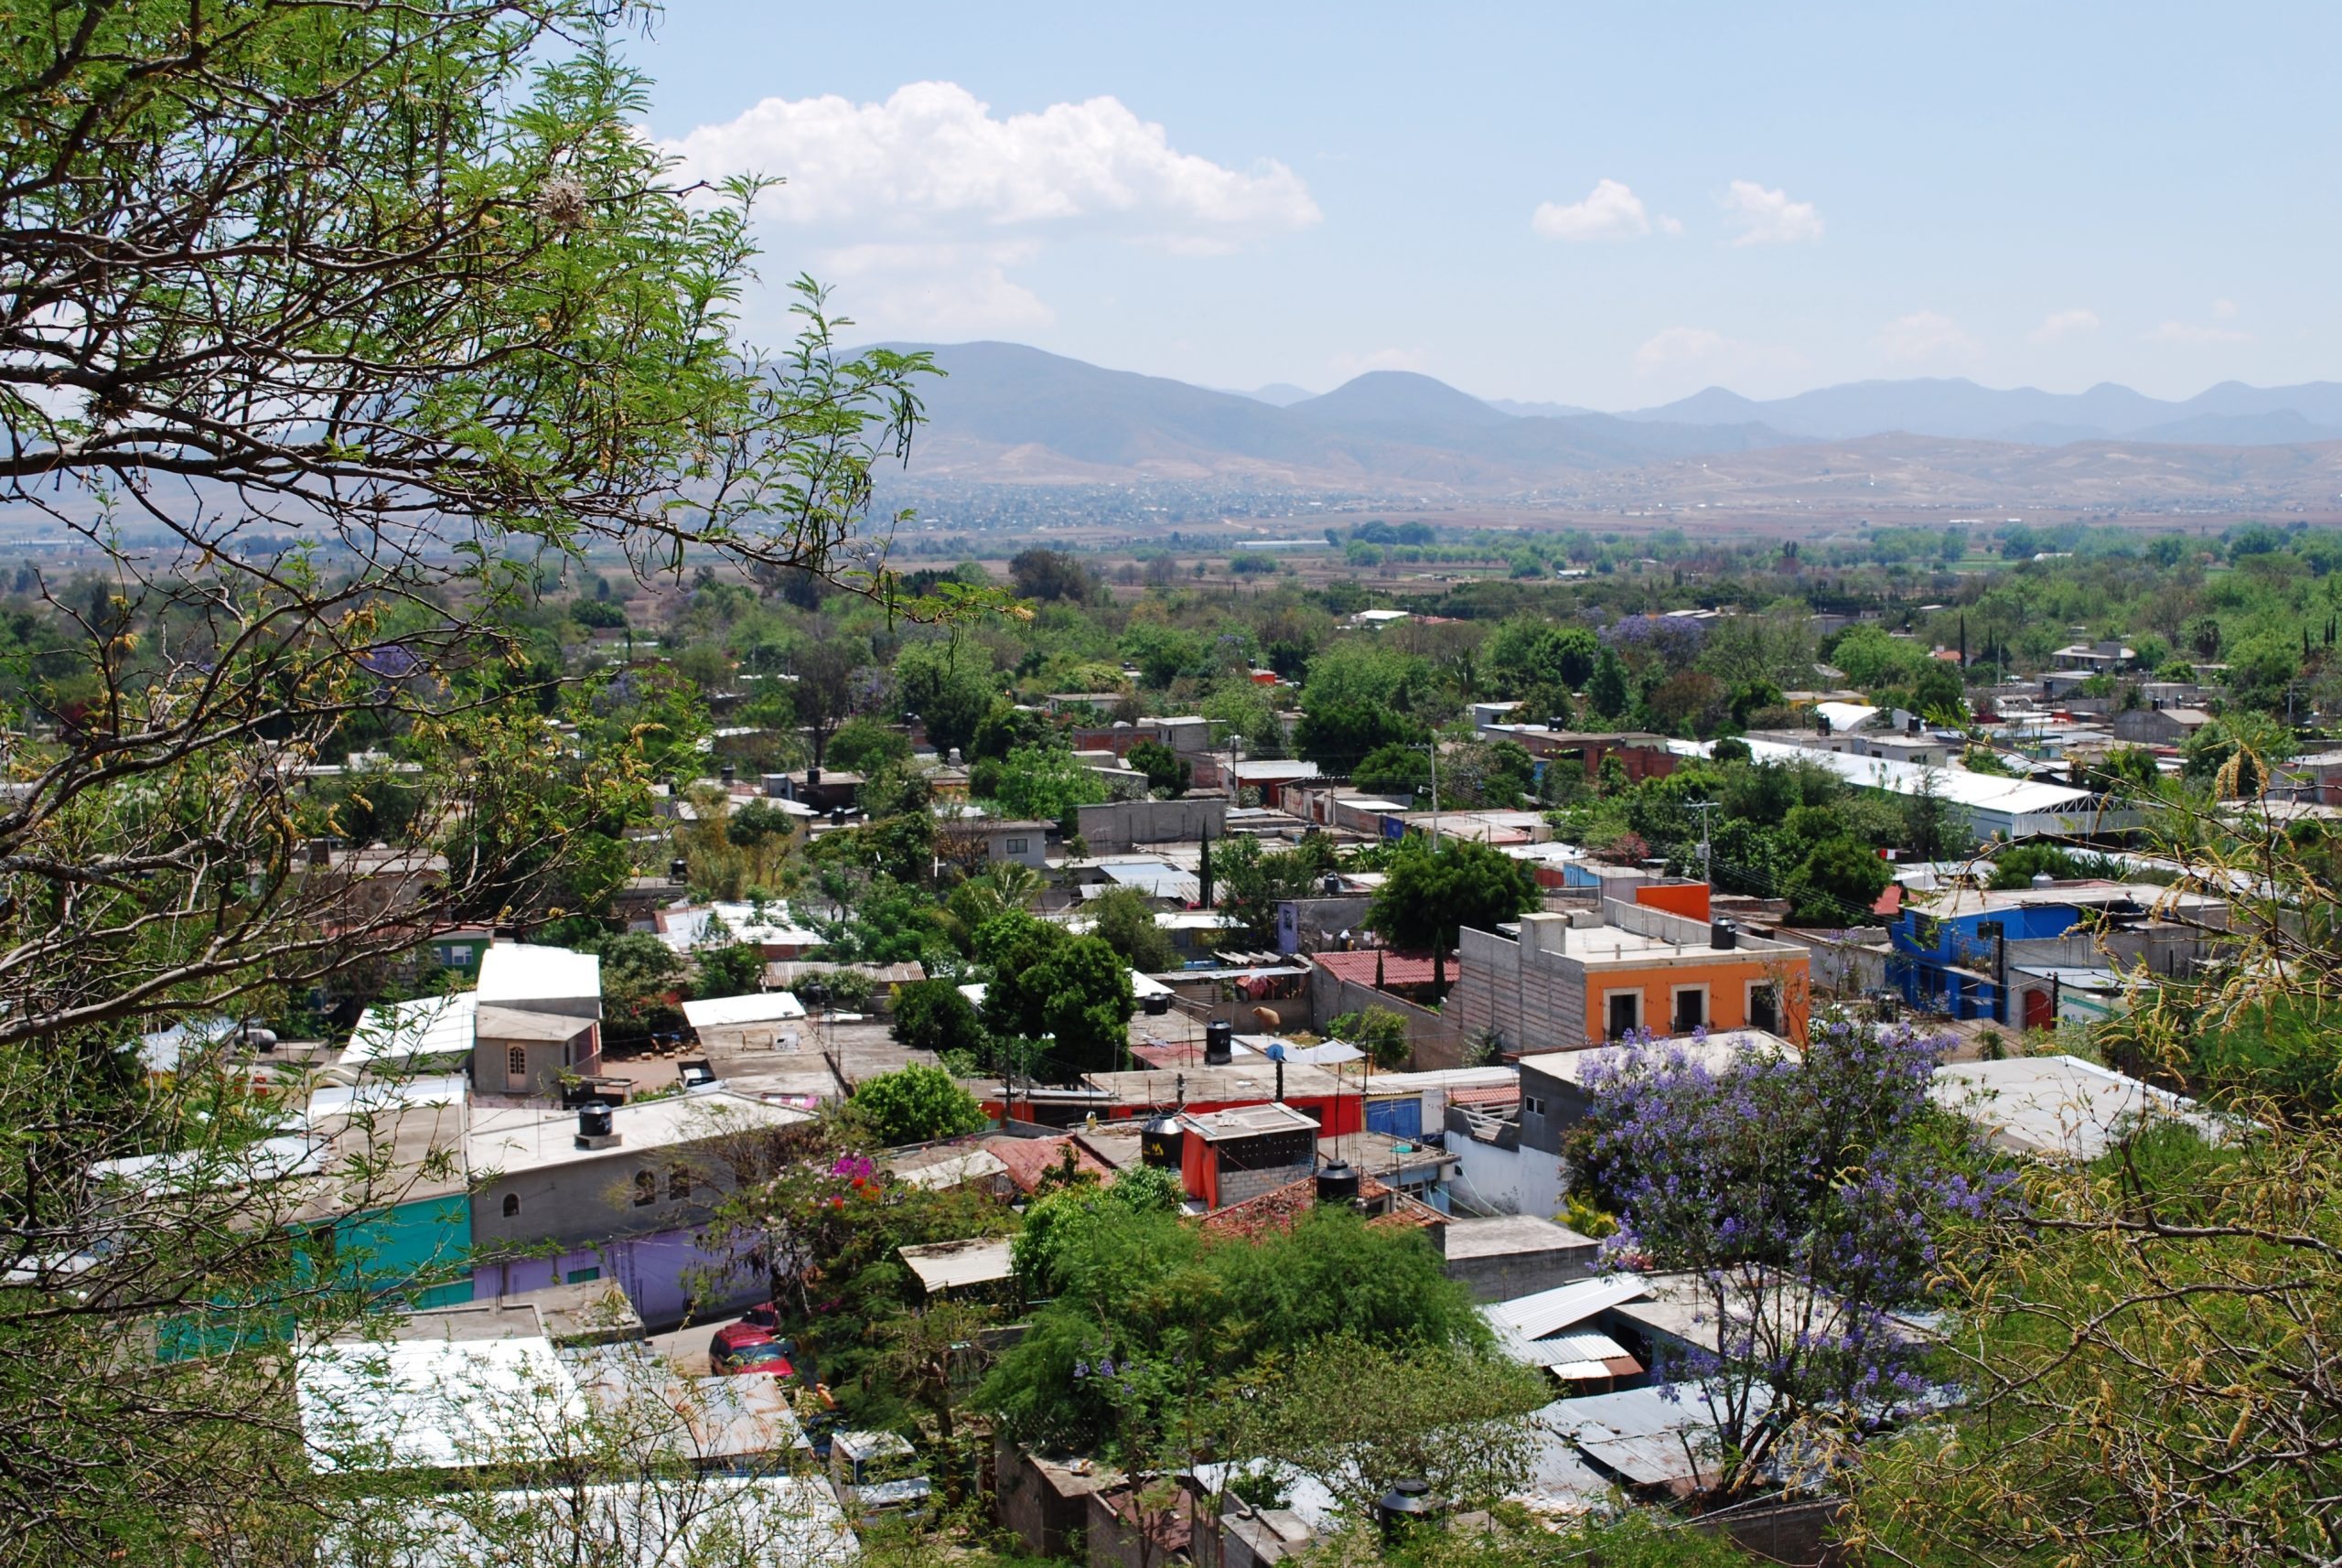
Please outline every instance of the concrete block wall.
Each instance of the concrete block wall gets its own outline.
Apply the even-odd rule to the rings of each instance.
[[[1443,1009],[1466,1038],[1475,1037],[1493,1026],[1508,1050],[1520,1052],[1574,1047],[1585,1044],[1585,990],[1582,969],[1526,944],[1546,921],[1563,922],[1566,917],[1529,916],[1522,921],[1524,942],[1516,943],[1491,933],[1467,929],[1461,933],[1460,959],[1463,973]]]

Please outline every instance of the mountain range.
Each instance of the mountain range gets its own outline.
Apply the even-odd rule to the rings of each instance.
[[[2225,382],[2183,403],[2160,400],[2110,383],[2076,394],[1986,388],[1964,380],[1867,381],[1761,402],[1716,387],[1660,406],[1609,414],[1557,404],[1484,401],[1423,374],[1370,371],[1320,395],[1284,383],[1240,393],[1103,368],[1018,344],[888,345],[929,349],[946,374],[925,388],[928,416],[910,470],[915,478],[997,483],[1133,482],[1148,479],[1486,495],[1616,487],[1597,476],[1789,447],[1767,470],[1828,476],[1924,447],[1935,472],[2082,471],[2111,457],[2075,445],[2112,443],[2155,449],[2152,460],[2126,459],[2127,466],[2188,479],[2173,494],[2216,494],[2218,473],[2323,471],[2327,462],[2239,461],[2236,448],[2294,448],[2342,438],[2342,382],[2266,389]],[[1966,444],[2048,451],[1966,451]]]

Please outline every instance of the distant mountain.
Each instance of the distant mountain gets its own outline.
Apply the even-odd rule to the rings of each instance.
[[[1294,384],[1286,382],[1274,382],[1240,394],[1273,406],[1284,407],[1313,398],[1318,394]]]
[[[1795,437],[1836,441],[1896,432],[1926,436],[2056,445],[2109,438],[2228,445],[2285,445],[2342,434],[2342,383],[2316,383],[2270,390],[2226,382],[2181,403],[2155,399],[2119,385],[2104,382],[2078,394],[2053,393],[2029,388],[1996,390],[1957,378],[1863,381],[1819,389],[1780,400],[1754,401],[1717,387],[1671,403],[1622,414],[1626,420],[1698,424],[1757,422]]]
[[[1413,372],[1383,371],[1363,373],[1330,392],[1293,405],[1289,413],[1322,427],[1387,426],[1405,430],[1489,429],[1508,424],[1513,417],[1435,379]]]
[[[2267,390],[2228,383],[2176,403],[2108,383],[2077,394],[1985,388],[1963,380],[1869,381],[1759,402],[1720,388],[1632,414],[1525,412],[1485,402],[1426,375],[1378,371],[1289,404],[1096,366],[1016,344],[982,342],[928,347],[947,374],[924,391],[928,417],[912,451],[911,480],[993,484],[1202,482],[1452,498],[1525,496],[1592,504],[1779,505],[1832,510],[1904,499],[1982,510],[2055,496],[2122,509],[2158,499],[2258,506],[2332,498],[2342,466],[2342,383]]]
[[[1342,488],[1438,487],[1487,492],[1537,488],[1561,474],[1629,465],[1657,457],[1739,451],[1780,441],[1777,433],[1748,425],[1694,426],[1593,414],[1561,419],[1510,416],[1434,379],[1406,372],[1369,372],[1327,393],[1281,408],[1252,397],[1100,367],[1012,343],[980,342],[956,345],[889,345],[928,349],[946,374],[922,392],[929,416],[913,452],[913,477],[1018,482],[1221,478]]]

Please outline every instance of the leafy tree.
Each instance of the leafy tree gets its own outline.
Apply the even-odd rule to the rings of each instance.
[[[1989,886],[1995,889],[2017,889],[2030,886],[2036,875],[2047,875],[2057,879],[2071,878],[2079,873],[2072,857],[2052,843],[2019,843],[2002,849],[1994,858]]]
[[[1171,1173],[1143,1165],[1120,1175],[1111,1185],[1074,1184],[1040,1196],[1030,1204],[1012,1245],[1012,1259],[1024,1295],[1040,1301],[1055,1296],[1073,1283],[1072,1270],[1095,1243],[1100,1229],[1115,1226],[1134,1215],[1176,1216],[1185,1196]]]
[[[1347,703],[1305,693],[1304,697],[1302,716],[1295,731],[1295,748],[1304,759],[1316,761],[1331,771],[1348,772],[1371,755],[1387,747],[1422,745],[1426,733],[1423,725],[1405,714],[1385,706],[1361,703]]]
[[[908,738],[897,731],[867,718],[856,717],[843,722],[829,738],[825,764],[841,771],[867,774],[908,763],[913,752]]]
[[[1093,921],[1095,934],[1114,949],[1131,968],[1144,973],[1157,973],[1172,967],[1176,958],[1169,937],[1155,921],[1152,902],[1141,889],[1118,886],[1090,898],[1082,908]]]
[[[1033,546],[1012,557],[1008,565],[1016,594],[1021,597],[1042,601],[1063,600],[1080,605],[1099,596],[1101,590],[1093,574],[1080,559],[1066,553]]]
[[[1111,794],[1104,778],[1075,758],[1070,751],[1053,746],[1022,746],[1011,751],[1003,762],[994,796],[1002,809],[1013,817],[1064,822],[1072,818],[1079,805],[1102,803]]]
[[[607,936],[592,947],[599,958],[606,1034],[612,1042],[677,1029],[682,1019],[671,998],[684,988],[685,964],[681,955],[655,935],[646,932],[628,932]]]
[[[1326,1026],[1329,1037],[1350,1044],[1364,1052],[1379,1070],[1392,1071],[1402,1069],[1413,1055],[1406,1019],[1398,1013],[1378,1006],[1370,1006],[1359,1011],[1338,1015]]]
[[[1218,841],[1210,867],[1217,911],[1230,920],[1245,940],[1265,944],[1273,942],[1280,902],[1315,895],[1321,877],[1334,866],[1331,846],[1321,835],[1309,835],[1292,850],[1269,850],[1252,836],[1233,836]]]
[[[1402,801],[1412,800],[1419,787],[1428,787],[1431,767],[1427,755],[1418,747],[1402,745],[1386,745],[1375,750],[1358,764],[1351,774],[1354,787],[1365,793]]]
[[[795,832],[794,821],[779,807],[752,799],[734,808],[725,821],[725,834],[729,843],[739,847],[751,847],[774,837],[787,838]]]
[[[1478,842],[1444,838],[1436,850],[1407,841],[1370,902],[1367,923],[1398,948],[1452,950],[1464,926],[1487,931],[1537,907],[1539,896],[1532,874],[1525,864]]]
[[[696,950],[693,956],[696,972],[693,991],[700,998],[717,998],[755,993],[762,989],[766,961],[762,948],[752,942],[726,942]]]
[[[853,1091],[851,1106],[868,1124],[878,1142],[886,1145],[922,1143],[978,1130],[985,1124],[984,1114],[973,1096],[943,1069],[916,1063],[863,1080]]]
[[[823,767],[830,736],[856,711],[859,696],[855,677],[860,662],[858,651],[836,637],[823,637],[808,647],[796,660],[796,681],[790,689],[798,724],[809,732],[814,767]]]
[[[989,1044],[973,1004],[948,979],[928,979],[898,984],[894,991],[892,1031],[897,1041],[910,1049],[981,1060]]]
[[[1936,1065],[1950,1042],[1901,1026],[1880,1028],[1836,1018],[1816,1022],[1802,1062],[1760,1056],[1714,1074],[1679,1050],[1648,1046],[1590,1067],[1589,1165],[1597,1195],[1619,1215],[1627,1246],[1658,1268],[1690,1272],[1717,1346],[1661,1356],[1656,1376],[1691,1383],[1716,1434],[1713,1493],[1729,1498],[1748,1489],[1783,1448],[1849,1437],[1865,1429],[1875,1407],[1923,1392],[1925,1345],[1894,1314],[1928,1306],[1936,1291],[1939,1238],[1950,1225],[1982,1216],[1994,1187],[1955,1134],[1918,1135],[1941,1117],[1928,1100]]]
[[[1150,789],[1176,795],[1187,789],[1191,772],[1191,767],[1168,746],[1151,740],[1143,740],[1132,745],[1124,758],[1125,765],[1146,775]]]
[[[941,757],[957,747],[967,759],[977,728],[991,710],[996,696],[989,668],[977,652],[953,643],[915,642],[898,650],[894,666],[897,716],[907,719],[915,714],[924,723],[929,741]]]
[[[1047,719],[1037,711],[997,702],[976,725],[967,756],[972,763],[979,759],[1004,759],[1012,751],[1025,747],[1050,748],[1057,738]]]
[[[1107,942],[1094,936],[1073,937],[1061,927],[1014,911],[986,921],[974,934],[976,956],[992,968],[983,1010],[984,1024],[995,1036],[1052,1040],[1044,1066],[1064,1082],[1088,1072],[1120,1069],[1127,1058],[1127,1026],[1135,1005],[1126,961]]]
[[[1615,721],[1626,714],[1631,700],[1625,663],[1616,650],[1604,646],[1600,651],[1587,686],[1587,700],[1594,711],[1604,718]]]
[[[1799,924],[1844,928],[1877,922],[1872,908],[1892,880],[1892,872],[1878,855],[1850,837],[1832,836],[1816,844],[1786,880],[1781,892],[1791,901],[1791,919]]]

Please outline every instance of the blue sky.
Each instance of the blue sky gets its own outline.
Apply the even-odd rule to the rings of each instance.
[[[1324,391],[1364,368],[1420,369],[1480,395],[1634,408],[1720,383],[1759,397],[1860,378],[1942,374],[2073,392],[2105,380],[2178,397],[2229,378],[2266,384],[2342,377],[2342,313],[2335,287],[2342,131],[2329,76],[2342,47],[2342,6],[2258,6],[1067,5],[783,7],[738,0],[672,0],[651,40],[630,52],[658,78],[650,129],[707,173],[751,167],[790,178],[761,222],[769,279],[812,271],[874,337],[1015,339],[1102,364],[1231,388],[1284,381]],[[778,290],[766,290],[750,317],[765,337],[779,331]]]

